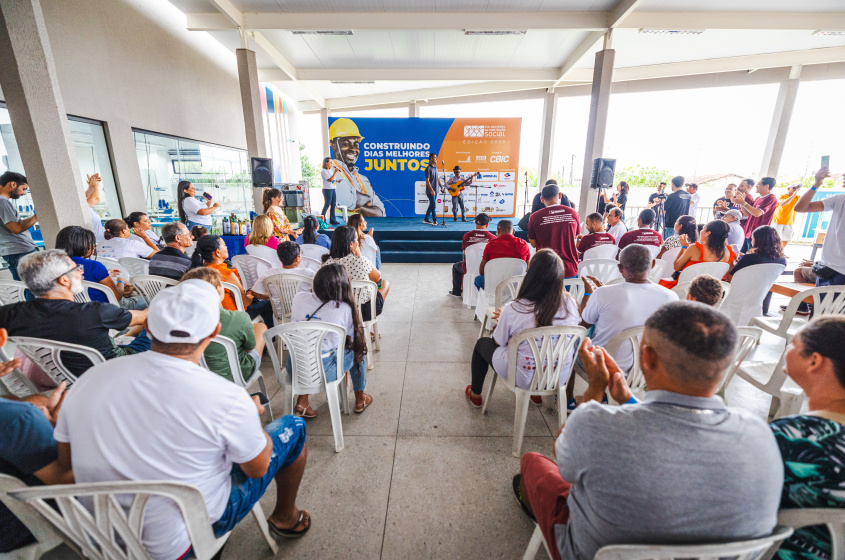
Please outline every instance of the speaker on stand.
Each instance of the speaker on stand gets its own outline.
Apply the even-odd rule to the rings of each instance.
[[[594,160],[590,184],[590,188],[599,190],[613,187],[616,159],[600,158]]]
[[[263,210],[263,189],[272,187],[273,183],[273,162],[271,158],[251,157],[251,178],[253,189],[253,194],[255,209],[256,213],[260,214]]]

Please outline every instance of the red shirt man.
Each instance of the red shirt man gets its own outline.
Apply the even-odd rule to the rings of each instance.
[[[758,227],[765,225],[770,225],[777,207],[777,196],[770,192],[774,187],[776,182],[774,178],[770,177],[765,177],[759,181],[756,187],[757,192],[760,196],[750,204],[739,196],[734,196],[734,202],[738,203],[744,215],[748,216],[743,226],[746,239],[750,239],[754,230]]]
[[[638,244],[659,247],[662,245],[663,241],[662,235],[649,227],[654,220],[654,211],[647,209],[641,212],[638,217],[638,229],[630,231],[621,236],[618,245],[620,250],[631,244]]]
[[[749,205],[753,205],[754,199],[750,192],[750,190],[754,187],[755,183],[753,179],[744,179],[737,188],[737,192],[735,193],[734,198],[740,194]],[[741,223],[744,232],[748,225],[748,220],[747,218],[748,214],[744,214]],[[738,204],[736,201],[732,199],[733,204]]]
[[[616,243],[614,236],[604,231],[602,220],[602,215],[598,213],[594,213],[587,216],[585,224],[590,233],[584,235],[578,243],[576,249],[581,257],[588,250],[601,245],[611,244],[615,245]]]
[[[523,260],[527,262],[530,260],[530,250],[528,245],[524,240],[514,236],[512,223],[508,220],[503,220],[499,222],[497,229],[497,235],[494,239],[487,243],[483,253],[480,269],[482,274],[486,263],[497,258],[514,258]]]
[[[546,207],[531,214],[529,221],[528,236],[532,245],[538,249],[549,248],[556,252],[564,262],[566,277],[573,277],[577,275],[578,265],[578,255],[576,249],[575,240],[580,230],[580,220],[578,214],[574,209],[560,205],[560,192],[557,185],[547,185],[542,190],[542,200]]]

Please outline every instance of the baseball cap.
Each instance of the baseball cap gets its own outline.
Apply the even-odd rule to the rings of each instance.
[[[163,290],[157,294],[150,304],[147,320],[148,331],[156,341],[164,343],[179,343],[196,344],[211,334],[220,322],[219,294],[216,288],[209,283],[198,279],[190,279]]]
[[[475,218],[474,222],[480,225],[485,225],[489,224],[491,220],[488,214],[484,213],[479,213]]]
[[[733,209],[729,210],[724,214],[727,216],[731,216],[738,220],[742,220],[742,214],[739,210]]]

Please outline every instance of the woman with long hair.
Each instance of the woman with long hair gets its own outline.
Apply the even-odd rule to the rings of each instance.
[[[689,266],[704,262],[718,262],[733,263],[737,257],[734,251],[728,244],[727,240],[730,229],[728,224],[720,220],[713,220],[707,224],[701,232],[700,241],[691,244],[687,235],[681,233],[680,238],[682,250],[677,256],[674,262],[674,269],[678,273]],[[659,283],[665,287],[671,289],[677,285],[677,273],[672,280],[662,279]]]
[[[215,269],[220,273],[223,281],[232,284],[240,293],[246,311],[252,319],[261,316],[266,325],[273,325],[273,316],[271,302],[267,300],[254,300],[248,286],[245,290],[236,269],[230,268],[226,261],[229,255],[227,246],[221,237],[216,235],[206,235],[199,240],[192,256],[191,269],[203,266]],[[222,304],[224,309],[231,311],[237,311],[237,305],[232,294],[227,290]]]
[[[314,244],[329,249],[331,245],[331,240],[327,235],[319,233],[319,222],[315,216],[311,215],[306,215],[303,221],[304,223],[302,232],[296,239],[296,243],[300,245]]]
[[[366,375],[366,343],[364,330],[357,314],[349,277],[344,267],[338,264],[327,264],[320,269],[314,277],[313,292],[300,292],[294,296],[291,311],[291,322],[321,321],[341,326],[346,330],[346,340],[342,361],[337,356],[337,335],[329,334],[324,338],[321,349],[323,365],[327,381],[333,381],[345,372],[349,372],[352,381],[355,398],[355,413],[362,413],[374,400],[365,390],[367,382]],[[313,418],[317,414],[309,405],[308,395],[300,395],[295,408],[296,414],[305,418]],[[287,370],[290,376],[292,369],[289,359]]]
[[[339,170],[333,166],[331,157],[325,157],[322,164],[321,174],[322,184],[322,192],[325,200],[321,213],[328,220],[331,225],[338,225],[339,223],[336,218],[336,203],[337,199],[336,192],[336,184],[340,179],[338,176]],[[330,210],[330,214],[326,214],[327,210]]]
[[[740,256],[738,260],[726,277],[727,282],[740,270],[756,264],[782,264],[786,266],[787,262],[783,252],[783,248],[780,237],[775,229],[771,226],[761,226],[752,231],[752,248],[744,255]]]
[[[674,226],[675,235],[670,236],[665,239],[657,256],[658,259],[668,250],[681,246],[680,236],[684,234],[690,243],[695,243],[698,239],[698,227],[695,218],[688,215],[679,217]]]
[[[629,189],[628,183],[624,181],[620,181],[617,185],[616,189],[616,193],[614,193],[612,200],[624,213],[628,195]]]
[[[482,407],[481,394],[485,378],[490,365],[503,380],[508,376],[508,342],[513,336],[527,329],[556,325],[566,325],[577,326],[580,322],[577,304],[564,290],[565,267],[562,260],[551,249],[540,249],[531,260],[528,270],[515,300],[506,304],[502,309],[492,336],[478,339],[474,348],[471,362],[472,382],[465,388],[465,395],[474,407]],[[529,388],[534,370],[533,355],[530,350],[528,342],[524,341],[518,348],[518,362],[516,385],[522,388]],[[561,378],[562,386],[568,379]]]
[[[359,243],[362,247],[367,246],[375,256],[375,267],[380,270],[381,260],[381,256],[380,249],[374,239],[374,228],[370,228],[367,232],[367,223],[364,216],[360,214],[353,214],[348,218],[347,225],[352,228],[357,232]]]
[[[104,235],[105,241],[101,244],[98,251],[100,256],[116,259],[127,257],[136,257],[148,259],[160,249],[147,237],[133,239],[127,223],[121,219],[111,219],[104,224]]]
[[[145,237],[149,238],[157,247],[162,247],[161,238],[152,229],[152,225],[148,216],[145,212],[137,211],[129,214],[124,220],[130,229],[133,238],[143,242]]]
[[[280,242],[278,238],[273,235],[274,229],[272,219],[268,216],[263,214],[256,216],[253,222],[252,231],[245,238],[245,247],[251,245],[263,245],[275,250],[278,246]]]
[[[219,203],[213,202],[211,197],[204,197],[205,203],[201,202],[195,198],[196,194],[196,189],[190,181],[182,180],[177,184],[177,195],[178,199],[177,204],[180,220],[190,229],[197,225],[205,226],[207,228],[211,228],[213,222],[211,214],[220,207]]]
[[[282,193],[280,189],[274,188],[268,188],[263,191],[262,203],[263,205],[263,213],[271,218],[273,225],[273,234],[281,240],[295,240],[296,234],[284,212],[280,206],[282,198]]]
[[[357,233],[354,229],[348,226],[340,226],[335,229],[329,253],[322,257],[324,264],[340,264],[345,267],[351,280],[370,280],[380,286],[376,294],[376,315],[380,315],[390,287],[388,282],[382,279],[381,275],[372,262],[361,254]],[[362,315],[365,322],[371,320],[371,312],[370,305],[362,305]],[[362,304],[369,302],[367,298]]]

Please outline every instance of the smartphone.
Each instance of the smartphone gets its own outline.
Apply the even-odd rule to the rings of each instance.
[[[212,196],[208,193],[204,193],[203,196],[205,199],[210,200],[212,199]]]
[[[830,156],[828,155],[823,155],[821,158],[821,168],[828,169],[829,169],[829,164]]]
[[[269,404],[269,400],[266,395],[262,392],[257,392],[250,395],[251,397],[258,396],[259,398],[260,404],[263,406],[267,406],[265,405]]]

